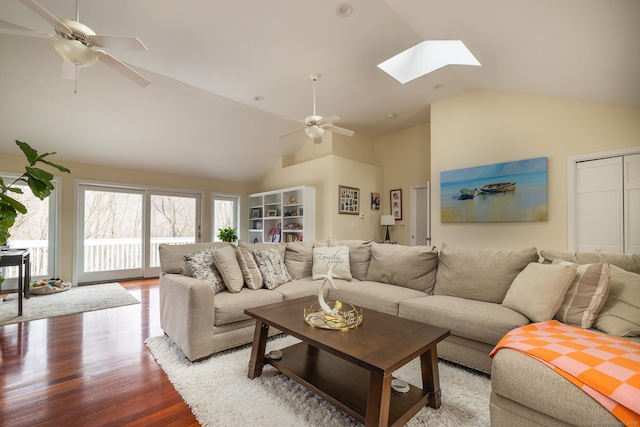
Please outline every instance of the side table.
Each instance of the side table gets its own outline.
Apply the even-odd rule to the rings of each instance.
[[[30,274],[30,253],[29,249],[7,249],[5,250],[0,250],[0,267],[6,267],[17,266],[19,271],[18,276],[18,316],[22,316],[23,306],[23,295],[27,300],[30,296],[29,292]]]

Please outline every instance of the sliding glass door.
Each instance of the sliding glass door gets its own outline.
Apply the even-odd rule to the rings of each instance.
[[[82,283],[158,276],[160,272],[159,266],[158,247],[160,243],[193,243],[199,239],[200,210],[200,194],[181,194],[136,188],[125,188],[88,184],[80,184],[78,188],[78,250],[77,263],[78,281]]]

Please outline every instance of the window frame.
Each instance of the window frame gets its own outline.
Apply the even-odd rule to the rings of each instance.
[[[242,196],[238,194],[213,192],[211,195],[211,201],[210,206],[211,212],[210,216],[211,228],[211,242],[220,242],[217,236],[218,232],[217,233],[218,228],[215,223],[215,203],[217,200],[226,201],[231,201],[235,203],[234,222],[234,226],[239,239],[242,231],[241,218]]]

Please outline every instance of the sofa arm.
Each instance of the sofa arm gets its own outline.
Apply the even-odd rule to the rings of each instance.
[[[159,281],[160,297],[160,317],[162,329],[182,350],[191,361],[205,357],[213,353],[212,342],[214,331],[214,292],[210,284],[202,280],[184,276],[180,274],[162,274]]]

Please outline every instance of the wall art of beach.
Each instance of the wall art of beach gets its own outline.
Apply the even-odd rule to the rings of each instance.
[[[481,222],[503,222],[548,221],[547,172],[547,157],[529,159],[441,172],[440,200],[441,204],[441,222],[446,223]]]

